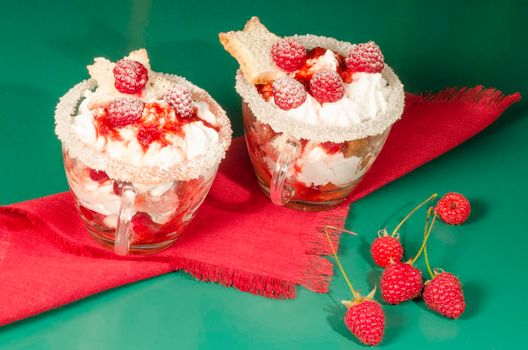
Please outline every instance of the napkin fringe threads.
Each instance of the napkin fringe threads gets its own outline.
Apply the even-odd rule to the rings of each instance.
[[[298,264],[303,266],[303,273],[294,280],[286,280],[267,275],[258,274],[238,269],[232,269],[204,262],[182,258],[176,263],[175,270],[183,270],[199,280],[207,282],[216,282],[224,286],[233,287],[245,292],[270,298],[279,299],[294,299],[296,295],[296,285],[301,285],[313,292],[322,293],[328,292],[333,270],[333,264],[324,256],[332,253],[324,231],[326,227],[332,242],[337,251],[341,232],[344,227],[349,205],[345,204],[329,212],[322,212],[317,214],[316,223],[313,229],[302,234],[309,237],[305,241],[305,254],[293,258],[292,264]]]
[[[486,88],[480,84],[472,88],[466,87],[454,87],[446,88],[438,92],[425,92],[417,95],[413,95],[416,99],[422,102],[448,102],[471,103],[488,105],[496,108],[502,111],[506,109],[514,103],[518,102],[522,98],[519,92],[508,95],[494,88]]]

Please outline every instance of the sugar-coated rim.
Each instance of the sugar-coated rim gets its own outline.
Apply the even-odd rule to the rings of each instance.
[[[236,75],[236,89],[258,120],[269,125],[277,132],[281,132],[292,136],[298,139],[308,139],[318,142],[341,142],[358,139],[381,134],[402,116],[404,104],[404,93],[403,86],[398,77],[386,63],[381,75],[387,82],[391,91],[387,102],[388,108],[383,114],[378,115],[376,119],[369,120],[347,127],[308,124],[292,118],[285,112],[279,108],[265,101],[258,92],[255,86],[245,79],[239,69]],[[311,35],[294,35],[308,49],[320,46],[345,55],[356,45],[326,37]]]
[[[112,178],[127,182],[147,184],[174,181],[183,181],[197,178],[207,170],[218,165],[223,158],[231,142],[232,132],[230,121],[225,112],[217,102],[204,90],[191,83],[184,78],[176,75],[155,73],[160,79],[166,79],[172,83],[185,85],[192,91],[193,100],[206,102],[212,112],[219,120],[221,127],[218,133],[220,142],[213,147],[205,154],[190,160],[184,161],[166,169],[158,167],[138,167],[119,160],[112,159],[102,153],[95,150],[82,141],[73,130],[71,126],[74,114],[85,91],[89,89],[93,89],[98,85],[94,79],[84,80],[73,87],[62,97],[56,107],[55,114],[55,132],[72,158],[78,159],[91,168],[98,170],[103,170]]]

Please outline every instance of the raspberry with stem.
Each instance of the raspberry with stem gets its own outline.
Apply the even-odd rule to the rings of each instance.
[[[373,259],[376,264],[381,267],[384,268],[395,262],[400,262],[402,259],[404,251],[403,247],[399,239],[399,235],[398,230],[417,210],[430,201],[436,198],[437,194],[435,193],[418,205],[412,210],[407,215],[395,228],[391,235],[388,234],[386,229],[383,229],[378,232],[378,237],[372,242],[370,251]]]
[[[414,213],[417,210],[430,201],[435,199],[438,195],[439,194],[435,193],[433,194],[421,203],[408,213],[406,217],[396,226],[391,235],[393,237],[394,237],[400,228]]]
[[[422,272],[413,265],[421,255],[431,232],[432,226],[436,217],[433,218],[430,226],[429,223],[429,219],[431,215],[431,210],[428,210],[426,222],[424,229],[424,238],[421,246],[418,252],[414,258],[404,263],[400,262],[397,262],[390,265],[383,271],[381,278],[381,285],[382,297],[387,303],[396,304],[418,297],[423,287]]]
[[[424,290],[422,295],[425,303],[429,308],[448,318],[456,319],[460,317],[465,310],[466,305],[462,286],[458,278],[451,273],[438,269],[432,270],[429,261],[427,249],[427,245],[425,245],[423,251],[426,266],[431,279],[425,282]],[[430,208],[429,210],[434,212],[435,217],[437,215],[436,210]],[[430,231],[434,223],[432,221],[428,231]]]
[[[335,227],[330,226],[325,226],[324,231],[334,257],[339,268],[353,296],[353,300],[349,301],[342,301],[347,308],[344,320],[345,324],[352,334],[353,334],[364,344],[372,346],[377,345],[382,341],[384,332],[385,322],[384,313],[380,304],[373,299],[375,292],[375,287],[366,297],[362,297],[353,287],[338,257],[327,229]]]

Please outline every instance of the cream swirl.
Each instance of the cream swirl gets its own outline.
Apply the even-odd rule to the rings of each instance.
[[[308,93],[305,102],[299,107],[284,111],[290,118],[301,121],[307,124],[312,125],[338,126],[345,127],[356,125],[368,120],[374,120],[381,117],[387,111],[389,95],[393,93],[387,82],[380,73],[363,73],[359,72],[353,74],[351,83],[344,83],[345,89],[345,95],[338,101],[330,103],[320,103]],[[312,74],[325,69],[336,71],[338,63],[334,53],[329,49],[324,54],[318,57],[309,70]],[[274,104],[273,98],[269,101]]]
[[[78,115],[73,118],[72,129],[87,146],[113,159],[124,161],[136,166],[156,166],[167,169],[183,161],[193,159],[204,154],[213,146],[219,143],[218,133],[213,129],[204,125],[200,120],[185,124],[182,129],[184,135],[170,134],[165,136],[169,144],[163,144],[158,141],[153,141],[145,151],[137,140],[137,126],[130,125],[117,129],[121,140],[116,140],[98,134],[93,109],[90,109],[93,97],[97,96],[96,102],[101,100],[96,92],[87,91],[80,106]],[[192,102],[197,111],[197,116],[209,124],[216,125],[216,118],[205,102]],[[166,103],[161,100],[154,100],[148,102]]]

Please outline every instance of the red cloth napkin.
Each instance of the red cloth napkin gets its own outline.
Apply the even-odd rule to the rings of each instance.
[[[327,292],[333,265],[321,256],[331,253],[320,228],[329,223],[342,229],[348,210],[348,203],[331,211],[316,213],[304,213],[272,205],[258,187],[247,156],[243,138],[234,140],[210,193],[187,230],[173,247],[156,255],[144,257],[119,257],[95,243],[84,230],[69,193],[64,193],[0,208],[0,301],[0,325],[16,321],[114,287],[173,271],[184,270],[200,280],[218,282],[247,292],[274,298],[295,298],[295,285],[301,285],[315,292]],[[451,149],[482,130],[498,118],[507,107],[521,98],[518,93],[506,96],[495,90],[478,87],[473,89],[447,90],[435,95],[407,95],[405,112],[402,120],[396,123],[382,152],[370,171],[354,192],[349,201],[354,201]],[[337,241],[339,237],[335,232],[333,239]]]

